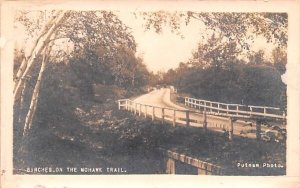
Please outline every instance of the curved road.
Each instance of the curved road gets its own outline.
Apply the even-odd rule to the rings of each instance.
[[[174,108],[180,110],[186,110],[186,109],[171,102],[170,97],[170,89],[166,88],[160,88],[162,89],[157,89],[152,91],[137,98],[134,101],[139,103],[151,105],[155,106],[162,107]]]
[[[151,116],[152,112],[152,106],[157,107],[154,109],[155,117],[162,118],[162,108],[168,108],[164,110],[164,119],[168,121],[174,121],[174,113],[176,113],[175,120],[177,125],[186,125],[186,113],[185,111],[189,109],[177,105],[171,102],[170,97],[170,88],[163,88],[154,90],[135,99],[134,102],[138,103],[143,104],[140,110],[142,115]],[[229,119],[225,117],[215,116],[211,115],[207,115],[207,128],[211,130],[221,132],[225,130],[230,130],[230,126]],[[255,129],[256,129],[255,125],[249,126],[249,123],[242,121],[237,121],[233,123],[233,134],[241,136],[246,136],[252,138],[256,137]],[[204,116],[201,112],[196,112],[195,109],[190,109],[194,112],[189,112],[190,126],[203,127]],[[143,105],[148,105],[147,107]]]

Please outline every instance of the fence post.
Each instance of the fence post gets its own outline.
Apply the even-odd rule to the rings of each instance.
[[[147,105],[145,105],[145,118],[147,118]]]
[[[228,113],[229,107],[230,106],[226,105],[226,109],[228,110],[226,112],[228,115],[229,111]]]
[[[258,141],[261,140],[261,121],[257,120],[256,123],[256,138]]]
[[[134,107],[135,105],[134,109],[134,113],[136,116],[137,112],[137,103],[135,103]]]
[[[176,110],[174,108],[173,113],[173,125],[175,128],[176,124]]]
[[[152,121],[154,121],[155,117],[155,108],[156,107],[152,106]]]
[[[233,139],[233,121],[231,117],[228,118],[229,122],[229,140],[232,141]]]
[[[190,125],[189,112],[187,109],[186,114],[186,125],[189,126]]]
[[[212,175],[212,168],[213,168],[211,164],[207,164],[206,167],[206,175]]]
[[[168,158],[166,168],[166,173],[169,174],[175,174],[175,160],[170,158]]]
[[[141,104],[139,104],[139,116],[141,116]]]
[[[220,104],[218,102],[218,111],[217,111],[219,115],[220,111],[219,108],[220,110]]]
[[[203,127],[206,132],[207,130],[207,118],[206,111],[203,111]]]
[[[121,108],[120,104],[120,100],[118,100],[118,107],[119,111]]]
[[[239,109],[239,105],[237,105],[236,110],[236,112],[237,110],[236,115],[240,114],[238,113]]]
[[[205,175],[207,175],[207,163],[206,162],[202,164],[203,170]]]
[[[212,106],[212,102],[210,102],[210,112],[212,112],[213,111]]]
[[[198,168],[197,171],[198,171],[198,175],[205,175],[206,174],[204,169]]]
[[[164,115],[165,117],[164,112],[164,108],[162,108],[162,123],[164,123]]]
[[[206,163],[201,162],[203,163],[201,163],[201,168],[198,168],[198,175],[206,175]]]
[[[125,109],[128,110],[128,100],[126,98],[125,105]]]

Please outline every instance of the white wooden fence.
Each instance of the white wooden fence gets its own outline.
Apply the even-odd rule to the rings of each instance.
[[[237,132],[238,128],[234,133],[234,122],[236,125],[240,124],[231,118],[233,117],[222,117],[207,115],[205,111],[200,112],[196,111],[186,110],[180,110],[172,108],[155,106],[146,104],[138,103],[129,99],[122,99],[118,101],[118,108],[127,110],[137,115],[142,117],[149,118],[149,117],[153,120],[158,119],[164,122],[170,122],[173,126],[180,125],[187,126],[202,127],[206,132],[209,128],[215,131],[226,133],[224,131],[228,132],[229,141],[233,139],[233,134],[238,134],[241,132]],[[252,138],[255,138],[257,134],[253,133]],[[242,129],[248,129],[246,127]]]
[[[260,140],[261,138],[261,133],[268,128],[261,126],[261,121],[256,121],[255,123],[247,122],[243,120],[237,120],[241,117],[248,118],[252,116],[239,114],[243,111],[232,110],[225,108],[229,113],[222,113],[223,116],[220,116],[221,113],[216,112],[212,111],[213,103],[208,103],[204,106],[200,104],[202,108],[207,107],[203,110],[182,110],[171,108],[139,103],[128,99],[122,99],[118,101],[118,108],[127,110],[139,116],[146,118],[151,118],[153,122],[153,120],[160,120],[163,122],[171,123],[172,125],[200,127],[204,128],[204,131],[210,130],[226,134],[228,135],[229,140],[232,140],[234,135]],[[195,102],[188,101],[187,105],[195,105]],[[219,103],[219,108],[216,109],[220,111],[225,109],[221,109],[220,104]],[[250,113],[260,114],[253,111]],[[196,106],[190,106],[195,108]],[[263,115],[268,115],[267,113]],[[237,112],[239,115],[236,115]]]
[[[185,97],[185,105],[196,109],[207,111],[207,113],[212,114],[224,116],[239,117],[264,117],[281,119],[285,119],[286,117],[285,113],[280,110],[280,108],[271,107],[247,105],[235,104],[230,104],[211,101]]]
[[[172,108],[156,106],[145,104],[135,102],[129,99],[120,99],[122,100],[118,100],[118,105],[119,109],[125,109],[132,112],[137,115],[146,117],[150,116],[153,120],[157,119],[161,119],[163,122],[167,120],[172,122],[175,127],[176,123],[181,123],[181,124],[185,122],[186,125],[189,126],[191,121],[190,116],[190,111],[188,110],[180,110]],[[181,116],[184,112],[185,116]],[[181,112],[180,114],[178,113]]]

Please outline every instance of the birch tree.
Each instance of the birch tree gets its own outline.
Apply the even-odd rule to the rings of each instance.
[[[33,45],[28,55],[26,55],[14,77],[15,84],[13,93],[15,100],[19,100],[22,86],[24,83],[26,76],[30,75],[34,66],[40,64],[40,68],[37,79],[33,90],[29,108],[25,121],[23,136],[26,135],[32,126],[34,115],[36,111],[43,77],[47,62],[55,62],[62,61],[67,63],[71,57],[73,58],[80,54],[88,53],[96,48],[96,47],[101,46],[107,50],[106,56],[112,56],[116,50],[117,46],[124,45],[133,50],[135,50],[135,43],[133,37],[129,34],[128,29],[112,12],[102,11],[48,11],[49,16],[45,17],[49,20],[45,21],[41,21],[42,16],[38,16],[38,23],[31,23],[30,19],[26,19],[26,13],[21,14],[23,19],[16,19],[25,25],[29,33],[36,29],[38,33],[33,41]],[[65,52],[66,42],[71,48],[71,52]],[[40,58],[43,52],[42,62],[37,62],[39,56]],[[39,26],[39,22],[45,22],[43,26]],[[38,11],[37,14],[46,14],[42,11]]]
[[[30,104],[30,105],[26,118],[23,133],[23,137],[31,127],[33,118],[34,115],[36,110],[39,97],[40,90],[41,84],[42,79],[46,64],[47,60],[46,59],[49,52],[47,49],[46,47],[43,53],[43,57],[41,66],[36,83],[36,84],[33,91],[32,98]]]
[[[37,56],[43,51],[46,45],[50,42],[50,38],[52,34],[56,32],[57,29],[65,18],[65,12],[61,11],[57,11],[55,14],[49,21],[42,29],[40,34],[37,38],[33,43],[34,44],[31,49],[29,55],[30,56],[25,57],[20,66],[14,78],[15,84],[13,92],[14,93],[14,97],[16,100],[16,95],[18,94],[22,84],[24,83],[24,80],[32,65]]]

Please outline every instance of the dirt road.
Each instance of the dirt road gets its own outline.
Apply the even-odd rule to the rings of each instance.
[[[155,117],[162,118],[162,114],[164,113],[164,119],[173,122],[174,120],[174,114],[176,114],[175,117],[176,124],[181,125],[185,125],[186,123],[187,113],[185,112],[189,109],[177,105],[170,101],[170,88],[161,88],[161,89],[157,89],[150,92],[135,99],[134,102],[143,104],[149,106],[142,106],[140,110],[142,115],[150,116],[152,112],[152,106],[158,107],[154,109]],[[256,136],[255,130],[256,130],[255,124],[247,122],[240,120],[233,122],[233,134],[241,136],[245,136],[249,138],[255,138]],[[229,118],[211,115],[207,115],[207,128],[215,131],[222,132],[230,130]],[[203,127],[204,115],[200,112],[195,112],[194,110],[188,114],[190,121],[190,126]],[[165,108],[163,113],[162,108]]]

